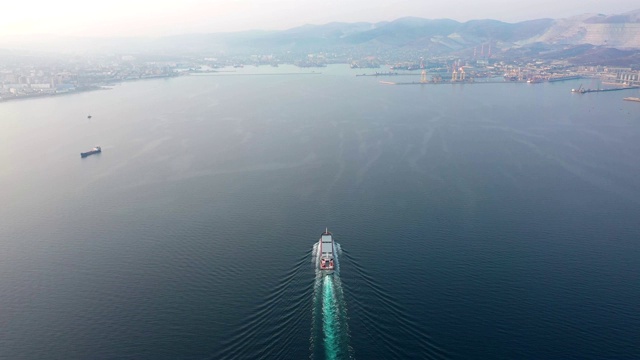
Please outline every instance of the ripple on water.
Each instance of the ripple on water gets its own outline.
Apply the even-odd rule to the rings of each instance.
[[[393,358],[448,359],[452,355],[436,343],[427,331],[425,324],[419,324],[414,318],[392,294],[385,290],[381,284],[345,249],[343,253],[343,267],[346,261],[349,265],[347,271],[353,271],[350,277],[350,283],[354,286],[345,286],[352,318],[359,318],[358,328],[362,328],[365,334],[358,334],[358,338],[367,338],[370,345],[369,349],[355,349],[356,355],[361,351],[372,356],[377,353],[384,354],[393,354]],[[398,345],[411,343],[409,347]],[[393,332],[387,331],[393,328]]]
[[[300,258],[280,275],[276,274],[269,274],[278,279],[275,283],[267,292],[266,296],[259,300],[254,309],[243,319],[241,324],[233,325],[233,330],[222,345],[220,350],[212,355],[211,359],[266,358],[287,358],[289,354],[295,354],[304,351],[296,341],[301,335],[308,332],[309,315],[311,311],[311,299],[309,295],[313,290],[313,283],[307,282],[310,267],[308,263],[311,251]]]

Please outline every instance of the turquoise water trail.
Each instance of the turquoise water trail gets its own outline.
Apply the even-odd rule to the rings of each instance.
[[[314,288],[313,309],[312,330],[310,350],[312,359],[342,359],[353,358],[351,349],[349,345],[349,335],[343,290],[339,275],[339,261],[338,257],[341,249],[337,243],[335,243],[337,251],[335,255],[336,269],[332,275],[326,275],[317,269],[317,261],[316,256],[317,244],[314,245],[314,249],[312,253],[314,257],[313,262],[316,267],[316,274]]]
[[[338,308],[336,298],[334,291],[333,278],[332,276],[325,276],[323,279],[323,300],[322,304],[323,322],[323,330],[324,340],[326,359],[338,359],[340,351],[339,346],[339,335],[340,331],[338,322],[340,321]]]

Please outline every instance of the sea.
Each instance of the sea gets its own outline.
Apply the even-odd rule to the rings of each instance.
[[[110,89],[0,103],[0,359],[640,359],[640,104],[621,100],[624,96],[640,96],[640,90],[576,94],[570,88],[590,87],[591,79],[536,84],[502,83],[389,85],[379,82],[420,82],[420,74],[390,77],[354,76],[376,70],[352,70],[346,65],[313,68],[249,66],[222,72],[114,84]],[[314,246],[326,228],[334,235],[338,268],[333,276],[316,272]],[[80,153],[101,145],[103,153],[81,158]]]

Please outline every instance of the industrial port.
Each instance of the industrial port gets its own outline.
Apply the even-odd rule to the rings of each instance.
[[[443,66],[427,69],[422,61],[418,64],[409,65],[405,64],[390,66],[393,71],[357,74],[356,76],[394,77],[399,76],[413,76],[415,80],[411,81],[391,81],[387,80],[379,81],[380,84],[389,85],[425,85],[448,84],[471,84],[522,83],[535,84],[547,82],[551,83],[572,80],[585,79],[586,83],[591,82],[591,87],[582,87],[571,89],[571,92],[581,94],[596,92],[603,92],[627,90],[640,88],[640,71],[629,68],[603,67],[599,66],[589,67],[562,67],[540,62],[517,66],[500,62],[495,62],[490,65],[485,61],[469,61],[455,60]],[[401,72],[395,71],[397,69],[408,69]]]

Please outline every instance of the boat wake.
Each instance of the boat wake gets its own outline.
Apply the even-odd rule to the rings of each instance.
[[[343,289],[339,274],[339,255],[341,251],[339,244],[335,243],[336,250],[334,257],[336,265],[333,273],[329,275],[319,270],[317,252],[318,243],[315,243],[312,253],[312,257],[316,272],[314,287],[312,328],[311,341],[311,359],[353,359],[353,351],[349,344],[349,334],[347,321],[346,306],[344,298]]]
[[[455,358],[455,354],[441,346],[432,336],[429,330],[428,324],[418,323],[415,319],[415,315],[405,307],[393,293],[386,290],[381,281],[371,274],[360,259],[347,251],[340,252],[341,257],[348,272],[350,281],[356,282],[359,286],[348,294],[349,306],[352,312],[353,324],[360,330],[355,338],[351,342],[358,350],[358,356],[362,358],[376,358],[380,357],[402,359],[416,358],[428,360],[439,360]]]
[[[253,303],[254,307],[249,310],[245,316],[238,318],[238,322],[233,324],[220,342],[214,345],[214,351],[206,357],[211,360],[238,359],[269,359],[304,358],[307,353],[308,341],[305,334],[308,330],[308,314],[311,309],[312,303],[309,298],[309,294],[313,291],[312,285],[308,280],[311,272],[308,266],[309,250],[298,257],[290,267],[272,277],[274,281],[268,284],[261,293],[260,300]],[[231,271],[238,270],[234,267]]]

